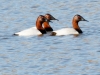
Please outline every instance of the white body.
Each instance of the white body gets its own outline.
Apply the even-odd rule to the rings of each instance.
[[[22,31],[15,33],[16,34],[19,36],[28,36],[39,35],[42,33],[38,30],[37,29],[36,27],[32,27],[27,29],[26,29]]]
[[[32,27],[27,29],[26,29],[19,32],[15,33],[16,34],[19,36],[33,36],[42,34],[39,30],[38,31],[36,27]],[[76,34],[80,34],[73,28],[65,28],[61,29],[58,30],[54,31],[52,31],[56,33],[56,36],[65,35]],[[47,32],[50,34],[52,32]]]
[[[64,29],[60,29],[52,32],[56,32],[56,36],[65,35],[76,34],[80,34],[73,28],[62,28]]]

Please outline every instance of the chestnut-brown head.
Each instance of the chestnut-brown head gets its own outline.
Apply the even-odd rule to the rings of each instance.
[[[45,22],[43,23],[44,27],[44,28],[47,32],[52,31],[54,30],[52,28],[49,24],[49,22]],[[45,14],[44,16],[49,20],[57,20],[57,21],[59,20],[55,18],[50,14]]]
[[[52,22],[44,16],[43,15],[39,15],[39,18],[38,16],[37,21],[40,21],[41,23],[46,22]]]
[[[55,18],[50,14],[45,14],[45,17],[49,20],[55,20],[59,21],[59,20]]]
[[[87,20],[82,17],[82,16],[77,14],[77,15],[74,16],[72,21],[73,27],[74,29],[80,33],[83,33],[78,24],[79,21],[85,21],[89,22]]]
[[[82,17],[82,16],[77,14],[77,15],[74,16],[73,20],[76,20],[77,22],[81,21],[85,21],[89,22],[87,20]]]
[[[37,29],[43,34],[46,34],[46,30],[42,27],[42,24],[45,22],[52,22],[45,17],[46,16],[41,15],[37,18],[36,25]]]

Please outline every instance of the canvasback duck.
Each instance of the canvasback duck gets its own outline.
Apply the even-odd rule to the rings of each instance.
[[[54,30],[52,28],[49,24],[49,22],[45,22],[44,23],[43,22],[44,28],[47,32],[52,31]],[[45,14],[44,16],[49,20],[55,20],[59,21],[59,20],[55,18],[50,14]]]
[[[65,28],[58,30],[52,32],[51,35],[54,36],[66,35],[73,34],[79,34],[83,33],[78,24],[78,22],[82,21],[86,21],[89,22],[82,17],[82,16],[77,14],[77,15],[74,16],[72,22],[73,28]]]
[[[30,36],[40,34],[46,34],[46,32],[53,31],[52,27],[50,26],[48,21],[46,21],[41,24],[43,24],[43,28],[42,25],[38,24],[39,22],[40,24],[39,19],[37,19],[36,24],[36,26],[34,27],[29,28],[19,32],[18,32],[13,35],[24,36]],[[50,14],[46,14],[44,15],[46,19],[47,18],[50,22],[50,20],[55,20],[59,21],[59,20],[55,18]]]
[[[42,24],[45,22],[50,22],[50,20],[48,20],[45,16],[41,15],[37,18],[36,23],[36,27],[32,27],[28,29],[24,30],[20,32],[15,33],[14,35],[21,36],[26,36],[35,35],[46,34],[46,30],[42,27]]]

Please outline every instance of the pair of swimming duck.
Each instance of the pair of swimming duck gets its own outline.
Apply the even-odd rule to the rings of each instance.
[[[78,24],[79,21],[88,21],[86,20],[80,15],[78,15],[78,14],[73,17],[72,22],[73,28],[65,28],[54,31],[53,30],[51,26],[50,27],[49,22],[51,22],[51,20],[57,20],[58,22],[58,19],[54,18],[51,14],[47,14],[43,16],[43,15],[38,16],[37,20],[36,21],[36,27],[32,27],[28,29],[15,33],[14,35],[23,36],[30,36],[37,35],[48,34],[46,33],[51,32],[50,35],[60,36],[61,35],[77,34],[79,34],[83,33]]]

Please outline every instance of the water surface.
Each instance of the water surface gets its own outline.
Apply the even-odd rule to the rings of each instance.
[[[71,0],[73,1],[67,0],[62,0],[64,1],[58,0],[51,0],[53,1],[48,0],[44,1],[45,0],[38,0],[34,1],[30,0],[0,0],[0,51],[0,75],[100,75],[100,20],[100,1],[98,0],[82,0],[84,1],[76,0]],[[89,21],[90,22],[80,22],[79,24],[82,30],[83,30],[83,34],[79,36],[76,37],[72,35],[64,36],[44,36],[40,37],[36,36],[26,37],[13,36],[14,33],[31,27],[35,26],[35,22],[38,15],[42,15],[48,13],[52,14],[55,18],[59,19],[59,21],[52,21],[54,22],[49,24],[53,27],[54,31],[55,30],[67,27],[72,27],[71,23],[72,19],[75,14],[79,14]]]

